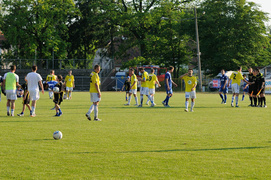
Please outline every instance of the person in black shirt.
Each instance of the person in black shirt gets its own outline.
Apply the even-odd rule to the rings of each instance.
[[[249,85],[249,93],[248,91],[249,95],[249,96],[251,104],[248,106],[253,106],[253,99],[252,95],[253,97],[253,92],[254,84],[250,84],[252,85]],[[253,69],[250,67],[248,70],[249,72],[248,76],[248,80],[249,82],[253,82],[253,75],[254,77],[253,73]]]
[[[126,101],[128,101],[128,97],[130,89],[130,78],[128,75],[127,78],[124,83],[122,88],[122,92],[125,87],[126,95],[125,94],[126,97]]]
[[[55,104],[56,115],[54,116],[61,116],[63,114],[60,108],[60,105],[63,100],[63,91],[64,91],[62,79],[63,79],[61,75],[58,75],[57,77],[57,81],[58,83],[54,86],[54,90],[56,86],[59,90],[60,91],[54,91],[54,99],[53,101]]]
[[[27,82],[24,83],[24,84],[20,86],[23,91],[23,103],[22,101],[23,107],[22,111],[20,114],[16,114],[19,116],[24,116],[24,112],[26,108],[27,107],[31,113],[31,108],[29,104],[30,103],[30,99],[29,94]]]
[[[257,72],[256,79],[257,86],[258,92],[257,94],[258,98],[258,107],[267,107],[266,105],[265,90],[265,79],[262,73],[260,73],[259,69],[256,69],[256,74]],[[264,106],[263,104],[264,101]]]

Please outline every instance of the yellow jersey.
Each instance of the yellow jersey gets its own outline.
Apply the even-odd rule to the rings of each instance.
[[[185,92],[191,92],[193,87],[197,84],[197,80],[195,76],[189,76],[187,75],[182,78],[184,80],[185,84]]]
[[[90,75],[90,93],[98,93],[98,89],[97,91],[95,84],[97,84],[99,89],[100,84],[100,79],[98,73],[97,73],[93,71]]]
[[[232,84],[233,84],[237,83],[240,87],[241,80],[243,80],[244,79],[242,74],[238,71],[234,72],[233,72],[230,77],[231,80],[232,78]]]
[[[157,80],[157,76],[154,74],[149,74],[149,89],[155,89],[155,85]]]
[[[51,74],[47,75],[46,81],[56,81],[56,75],[52,75]]]
[[[74,81],[74,76],[72,75],[68,75],[65,77],[66,87],[73,87],[74,83],[73,85]]]
[[[149,80],[148,77],[148,73],[145,71],[144,71],[141,78],[143,79],[141,80],[147,80],[145,82],[141,81],[141,87],[148,87],[149,86],[149,82],[147,81]]]
[[[137,78],[135,74],[131,75],[131,85],[132,86],[131,89],[137,89]],[[135,83],[135,84],[134,83]],[[134,85],[133,85],[134,84]],[[133,85],[133,86],[132,85]]]

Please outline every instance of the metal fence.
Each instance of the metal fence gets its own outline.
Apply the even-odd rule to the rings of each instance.
[[[93,60],[91,59],[6,59],[0,58],[1,62],[0,64],[2,69],[9,69],[10,64],[18,66],[17,67],[17,69],[28,69],[32,67],[33,65],[37,65],[39,69],[92,69],[92,64]]]

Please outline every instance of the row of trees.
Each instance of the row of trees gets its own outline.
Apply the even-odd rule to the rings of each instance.
[[[41,59],[51,59],[53,55],[55,59],[93,59],[97,48],[107,48],[108,56],[121,61],[124,67],[133,66],[139,64],[153,64],[165,66],[172,65],[176,67],[176,76],[182,66],[194,63],[192,59],[196,56],[195,47],[195,31],[193,6],[197,6],[202,62],[202,66],[208,73],[217,73],[221,68],[232,69],[239,65],[250,66],[262,66],[270,63],[270,36],[266,32],[265,22],[267,18],[266,14],[260,11],[256,4],[242,0],[120,0],[32,0],[15,1],[10,0],[2,0],[2,13],[0,19],[0,29],[8,40],[4,42],[4,48],[9,50],[4,58]],[[131,52],[137,52],[138,57],[130,60]],[[89,64],[83,60],[78,66],[85,66]],[[200,16],[205,11],[206,15]]]

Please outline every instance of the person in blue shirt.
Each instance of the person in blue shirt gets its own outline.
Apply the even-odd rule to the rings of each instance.
[[[171,107],[168,104],[169,100],[172,96],[173,95],[172,84],[176,86],[177,88],[177,84],[173,82],[171,75],[171,74],[174,70],[174,68],[175,67],[171,66],[168,68],[168,72],[165,75],[165,86],[167,95],[165,99],[162,103],[165,107]]]
[[[221,74],[220,81],[220,85],[219,94],[222,100],[221,104],[226,104],[227,98],[228,88],[227,83],[228,85],[227,81],[228,83],[228,78],[225,73],[225,71],[223,68],[221,71],[222,76]],[[224,98],[222,94],[222,92],[224,94]]]
[[[249,84],[247,84],[244,80],[243,91],[242,101],[244,101],[245,93],[248,93],[249,95]],[[243,75],[244,79],[248,81],[248,77],[247,79],[245,74]]]

